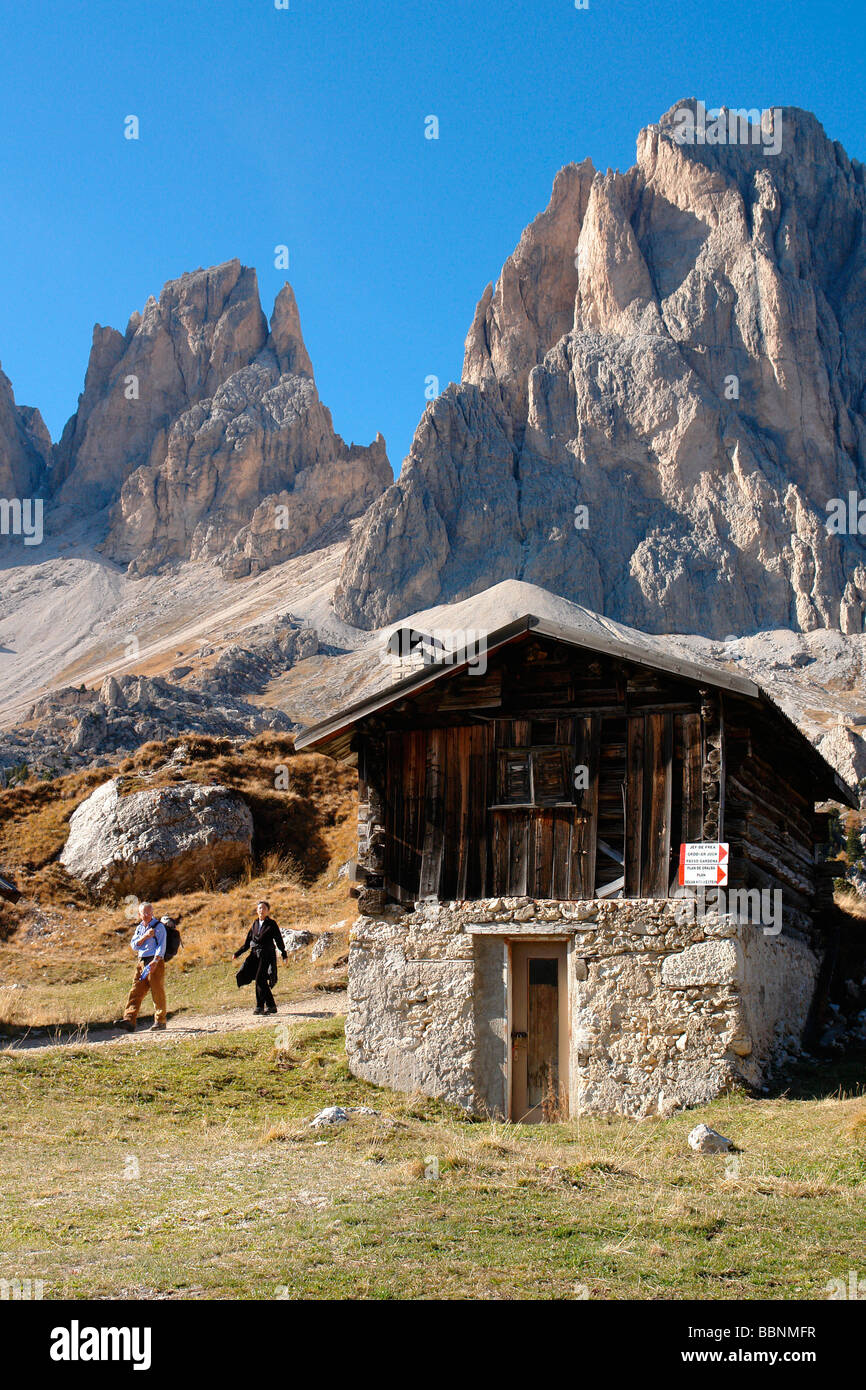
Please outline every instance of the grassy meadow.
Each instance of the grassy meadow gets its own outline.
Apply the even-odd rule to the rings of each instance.
[[[828,1281],[866,1266],[866,1102],[853,1070],[804,1069],[787,1094],[761,1100],[732,1094],[696,1111],[643,1122],[589,1118],[536,1127],[473,1121],[435,1101],[385,1092],[351,1077],[346,1066],[341,1019],[290,1024],[288,1034],[267,1028],[157,1046],[134,1040],[87,1048],[65,1047],[0,1057],[0,1265],[11,1277],[44,1279],[45,1298],[389,1298],[823,1299]],[[695,1156],[685,1143],[688,1131],[703,1119],[735,1140],[735,1156]],[[310,1129],[311,1115],[330,1104],[373,1108],[334,1129]]]

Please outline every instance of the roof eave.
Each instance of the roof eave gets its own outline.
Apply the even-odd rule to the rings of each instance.
[[[859,806],[859,797],[773,698],[751,678],[705,666],[677,657],[667,657],[649,648],[643,649],[624,639],[596,632],[586,634],[529,613],[488,635],[488,655],[532,632],[569,645],[610,655],[654,670],[663,671],[700,686],[704,685],[743,696],[763,704],[784,720],[811,751],[818,779],[834,789],[827,799],[839,800],[856,810]],[[407,696],[417,693],[449,675],[454,676],[477,659],[477,648],[463,648],[446,662],[434,663],[305,730],[295,739],[295,749],[327,751],[327,745],[365,718],[400,701]]]

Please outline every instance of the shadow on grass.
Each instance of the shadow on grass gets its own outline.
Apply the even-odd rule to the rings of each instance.
[[[60,1023],[44,1022],[36,1025],[17,1023],[0,1018],[0,1051],[6,1045],[27,1039],[33,1039],[32,1045],[50,1045],[55,1042],[88,1041],[94,1032],[106,1036],[101,1040],[110,1040],[115,1037],[129,1036],[126,1031],[118,1026],[117,1013],[109,1019],[96,1019],[86,1023],[64,1022]],[[139,1015],[139,1031],[144,1031],[153,1021],[153,1015]]]
[[[799,1063],[786,1070],[785,1075],[776,1080],[765,1094],[770,1098],[812,1101],[836,1097],[857,1097],[866,1095],[866,1051],[855,1055],[851,1054],[841,1059],[817,1060]]]

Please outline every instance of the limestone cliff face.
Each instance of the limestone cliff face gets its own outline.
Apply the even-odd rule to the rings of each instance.
[[[99,509],[114,501],[127,477],[138,466],[158,463],[164,458],[168,433],[175,420],[194,403],[209,397],[237,369],[249,363],[264,346],[269,332],[259,301],[255,271],[235,261],[185,275],[166,284],[158,300],[149,298],[142,314],[133,313],[124,335],[109,327],[95,326],[84,390],[76,413],[66,425],[56,455],[53,484],[59,499],[78,509]]]
[[[51,451],[50,438],[38,410],[16,405],[11,384],[4,373],[0,370],[0,499],[31,499],[41,494],[45,484],[47,466]]]
[[[97,327],[83,396],[57,450],[53,482],[59,506],[108,508],[108,531],[102,550],[137,574],[149,573],[171,560],[210,558],[234,576],[256,572],[296,553],[328,528],[361,514],[392,479],[381,435],[369,447],[347,446],[333,430],[330,414],[319,401],[292,291],[286,284],[277,299],[269,328],[261,309],[255,272],[235,261],[174,280],[131,321],[125,335]]]
[[[640,629],[724,635],[774,627],[862,632],[866,602],[866,539],[828,533],[828,504],[832,498],[866,497],[866,171],[827,137],[813,115],[782,109],[780,151],[771,155],[759,144],[681,144],[678,111],[697,103],[685,102],[639,135],[636,166],[626,173],[597,174],[588,161],[559,172],[549,207],[527,229],[494,288],[486,288],[467,337],[462,383],[450,386],[425,412],[399,478],[372,507],[347,554],[335,605],[342,617],[371,627],[432,603],[464,597],[508,577],[530,580]]]

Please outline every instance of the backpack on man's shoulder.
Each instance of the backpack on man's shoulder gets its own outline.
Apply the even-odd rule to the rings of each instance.
[[[182,945],[182,940],[177,925],[180,918],[163,917],[161,921],[166,933],[166,946],[164,958],[166,962],[173,959]]]

